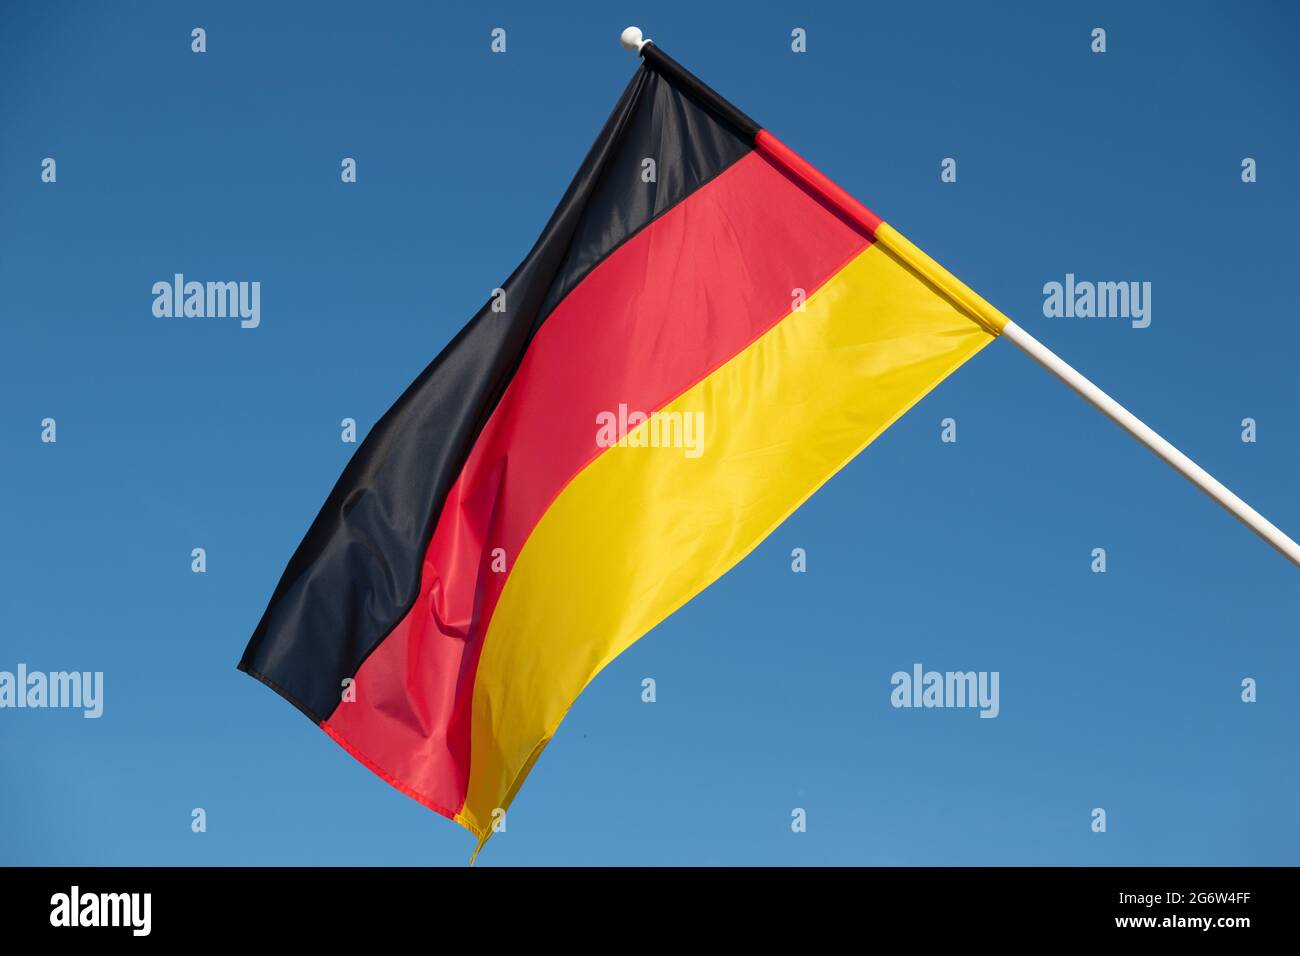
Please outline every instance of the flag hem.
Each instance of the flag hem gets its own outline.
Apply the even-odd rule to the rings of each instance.
[[[426,807],[462,826],[480,840],[485,840],[485,830],[473,824],[460,813],[446,808],[407,785],[402,783],[392,774],[385,770],[361,751],[339,732],[325,723],[320,723],[320,727],[329,737],[362,765],[395,789]]]

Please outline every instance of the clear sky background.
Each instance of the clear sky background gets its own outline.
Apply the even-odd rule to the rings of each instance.
[[[285,564],[355,446],[339,441],[342,417],[367,429],[525,255],[637,63],[616,41],[630,22],[898,228],[1293,535],[1300,533],[1297,278],[1297,16],[1293,3],[186,3],[7,3],[0,16],[0,669],[105,671],[105,713],[0,710],[0,862],[40,864],[464,864],[471,836],[386,785],[235,664]],[[994,343],[919,404],[734,570],[611,665],[581,697],[533,772],[479,864],[1298,864],[1300,572],[1008,344]],[[919,661],[928,669],[1000,671],[1001,714],[891,708],[890,675]],[[178,271],[198,280],[260,280],[262,325],[153,317],[151,286]],[[1043,317],[1043,285],[1070,272],[1082,279],[1152,282],[1152,323]],[[357,158],[357,184],[340,183],[340,160]],[[207,548],[208,573],[190,573],[193,547]],[[958,159],[958,182],[940,183],[942,158]],[[208,53],[189,52],[194,26],[207,29]],[[58,420],[58,444],[40,443],[44,417]],[[944,417],[958,420],[957,444],[939,442]],[[507,53],[489,52],[492,28],[507,29]],[[807,549],[808,573],[790,572],[793,547]],[[1240,701],[1242,678],[1258,680],[1258,703]],[[39,182],[44,157],[57,159],[57,184]],[[1096,26],[1108,30],[1108,53],[1089,52]],[[1242,158],[1258,160],[1258,183],[1241,182]],[[790,52],[793,28],[807,29],[808,53]],[[1092,807],[1107,810],[1107,833],[1090,831]],[[1107,549],[1108,573],[1089,571],[1095,547]],[[790,832],[794,807],[807,809],[808,832]],[[1258,421],[1258,442],[1241,442],[1242,418]],[[191,833],[192,808],[206,809],[208,832]],[[645,676],[657,679],[658,702],[640,701]]]

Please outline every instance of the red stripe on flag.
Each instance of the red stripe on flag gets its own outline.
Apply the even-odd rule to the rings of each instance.
[[[462,807],[469,773],[471,703],[481,641],[508,575],[494,570],[494,549],[502,548],[509,569],[535,525],[563,488],[603,450],[597,444],[597,414],[656,410],[722,365],[790,313],[796,287],[810,294],[871,242],[866,235],[826,208],[823,198],[801,187],[772,160],[753,152],[614,250],[561,302],[542,327],[449,494],[425,558],[420,598],[407,616],[365,661],[357,674],[355,702],[341,704],[325,723],[328,732],[385,779],[441,812]]]

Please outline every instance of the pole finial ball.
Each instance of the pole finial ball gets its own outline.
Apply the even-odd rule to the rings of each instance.
[[[622,32],[620,40],[622,46],[629,51],[639,51],[643,41],[643,34],[641,29],[635,26],[629,26]]]

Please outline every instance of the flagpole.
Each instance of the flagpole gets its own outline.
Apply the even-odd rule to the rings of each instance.
[[[1237,518],[1293,563],[1300,568],[1300,546],[1292,539],[1207,472],[1013,321],[1007,321],[1001,335],[1108,417]]]
[[[1022,328],[1011,321],[901,235],[764,131],[758,132],[756,146],[874,236],[875,240],[953,301],[956,306],[994,334],[1000,334],[1140,442],[1300,568],[1300,546],[1212,476]],[[620,41],[624,48],[645,57],[644,48],[653,42],[633,25],[622,32]],[[669,60],[667,66],[693,80],[680,66]]]

